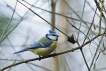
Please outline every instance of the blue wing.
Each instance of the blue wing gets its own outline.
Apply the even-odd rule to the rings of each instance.
[[[53,42],[53,41],[45,37],[42,37],[39,41],[34,43],[35,44],[30,45],[29,49],[33,49],[40,48],[45,48],[50,46]]]
[[[35,42],[35,43],[30,45],[29,49],[33,49],[40,48],[44,48],[48,47],[53,43],[51,42],[50,42],[46,44],[41,43],[37,42]]]
[[[54,42],[45,37],[44,37],[42,38],[37,42],[36,42],[33,44],[32,44],[28,47],[22,50],[18,51],[13,54],[16,54],[21,52],[28,51],[30,49],[43,48],[45,48],[51,46],[51,44]]]

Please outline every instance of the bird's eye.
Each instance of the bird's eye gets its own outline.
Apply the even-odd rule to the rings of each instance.
[[[52,36],[56,36],[54,33]]]
[[[55,36],[59,37],[59,35],[52,34],[54,35],[51,36]]]

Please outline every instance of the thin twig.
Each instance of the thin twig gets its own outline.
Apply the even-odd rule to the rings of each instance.
[[[96,8],[93,18],[92,22],[89,28],[84,40],[83,43],[83,45],[89,33],[94,22],[94,19],[96,14],[97,8]]]
[[[84,35],[86,36],[84,32],[83,32],[75,26],[70,22],[69,21],[67,18],[68,23],[74,28],[80,32]],[[91,39],[87,36],[87,37],[89,40]]]
[[[104,1],[101,1],[101,3],[100,14],[99,26],[99,33],[101,33],[101,26],[102,16],[103,4]]]
[[[82,14],[81,18],[83,18],[84,12],[86,1],[86,0],[84,2],[84,4]],[[82,22],[81,20],[79,27],[80,30],[81,28],[81,26]],[[78,32],[77,41],[78,41],[79,36],[80,32]]]
[[[25,16],[29,11],[30,10],[26,11],[24,15],[22,17],[20,16],[21,17],[20,21],[18,21],[14,27],[4,36],[2,37],[5,37],[0,40],[0,43],[12,32],[21,22],[24,18]],[[31,6],[30,8],[32,8]],[[35,1],[35,3],[36,3],[36,2]],[[15,10],[15,12],[16,12],[16,11]]]
[[[101,42],[105,34],[103,35],[102,36],[98,46],[97,47],[96,51],[93,58],[90,66],[90,70],[91,70],[93,63],[97,53]]]
[[[98,2],[96,1],[98,0],[94,0],[95,3],[99,11],[101,11],[101,9]],[[101,13],[103,18],[106,20],[105,16],[104,16],[103,12]]]
[[[28,9],[32,12],[43,20],[56,29],[66,36],[69,37],[69,36],[59,29],[50,23],[38,14],[31,9],[29,8],[21,2],[18,0],[17,1]]]
[[[32,5],[25,0],[23,0],[24,2],[33,7],[44,11],[50,13],[64,17],[69,18],[67,19],[71,19],[77,21],[81,21],[86,23],[90,23],[89,24],[91,23],[83,20],[81,20],[71,17],[69,17],[69,16],[58,13],[50,11],[37,7],[33,5]]]
[[[17,0],[15,6],[15,7],[13,11],[12,16],[7,25],[5,29],[0,37],[0,41],[3,39],[4,35],[6,32],[13,18],[15,11],[17,4]]]
[[[15,60],[19,57],[21,57],[22,60],[21,61],[25,60],[20,56],[22,55],[18,54],[17,55],[18,57],[14,60],[13,64],[15,64],[17,60]],[[8,37],[7,38],[10,44],[13,48],[15,51],[16,51],[13,45]],[[34,70],[28,63],[27,66],[33,71],[34,71]],[[10,68],[11,70],[11,67]]]
[[[81,21],[85,24],[83,25],[86,25],[89,29],[89,27],[86,22],[83,21],[83,20],[73,8],[68,4],[66,0],[63,0],[69,8],[71,10],[72,10],[75,14],[80,20]]]
[[[88,71],[90,71],[90,69],[88,65],[85,57],[83,51],[81,47],[80,50],[82,54],[84,61],[88,69]],[[80,45],[77,41],[78,46],[80,46]]]
[[[66,63],[69,70],[69,71],[73,71],[70,69],[70,67],[64,55],[64,59]]]

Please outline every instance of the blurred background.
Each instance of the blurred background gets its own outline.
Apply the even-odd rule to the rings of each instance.
[[[105,50],[106,46],[106,35],[102,33],[106,33],[106,26],[105,15],[106,11],[105,8],[106,4],[105,0],[17,0],[1,0],[0,3],[0,69],[1,69],[12,64],[14,64],[21,61],[38,57],[38,55],[36,55],[29,51],[21,53],[14,55],[13,53],[22,49],[37,41],[38,40],[47,33],[49,29],[54,29],[59,35],[58,45],[55,51],[59,53],[60,52],[67,51],[82,45],[88,41],[90,41],[89,43],[85,45],[82,49],[78,49],[72,52],[68,52],[68,53],[57,56],[53,58],[47,58],[40,60],[42,61],[37,60],[26,63],[23,63],[7,69],[5,71],[56,71],[106,71],[106,62],[105,64],[106,56]],[[67,41],[67,35],[71,37],[73,35],[75,36],[74,37],[77,42],[78,43],[73,44]],[[45,21],[38,16],[32,12],[33,11],[45,19],[46,21]],[[57,28],[52,27],[51,25],[46,22],[47,21],[49,22]],[[65,35],[59,31],[60,30],[66,34],[66,35]],[[25,4],[25,6],[21,4],[21,3]],[[28,8],[24,7],[27,6]],[[30,8],[31,10],[27,9]],[[91,41],[89,40],[94,39]],[[95,38],[95,39],[92,38],[96,37]]]

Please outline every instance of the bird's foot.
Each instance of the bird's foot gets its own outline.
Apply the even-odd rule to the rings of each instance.
[[[39,56],[39,62],[41,60],[41,56]]]
[[[56,53],[52,53],[51,56],[53,56],[53,59],[55,57]]]

